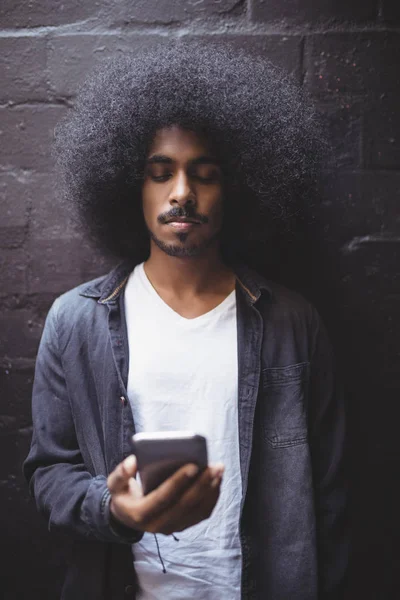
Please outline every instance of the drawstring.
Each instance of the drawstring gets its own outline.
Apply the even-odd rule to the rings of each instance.
[[[165,566],[164,562],[161,555],[158,539],[156,534],[153,534],[155,538],[157,549],[157,551],[160,562],[162,566],[162,572],[165,573],[167,572]],[[175,541],[179,541],[179,537],[178,539],[173,533],[172,536],[173,537]]]
[[[156,534],[154,534],[155,539],[157,548],[158,555],[160,562],[162,566],[162,570],[164,574],[165,573],[167,572],[161,555],[159,545],[158,539]]]

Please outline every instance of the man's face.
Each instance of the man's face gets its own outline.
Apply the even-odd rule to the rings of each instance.
[[[221,229],[223,214],[222,183],[222,173],[212,149],[205,139],[195,132],[173,126],[158,130],[151,145],[146,162],[142,195],[143,211],[145,222],[151,237],[155,244],[170,256],[188,257],[199,255],[216,240]]]

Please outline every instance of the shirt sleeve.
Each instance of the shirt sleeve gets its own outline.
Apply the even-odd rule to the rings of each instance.
[[[38,509],[44,516],[48,523],[49,530],[57,529],[74,536],[110,542],[132,543],[140,540],[143,534],[122,525],[117,527],[110,518],[110,496],[105,475],[92,476],[85,467],[77,440],[59,348],[57,330],[57,300],[53,305],[47,317],[37,356],[33,389],[32,403],[33,436],[29,454],[24,463],[23,470]]]
[[[344,596],[350,548],[348,515],[347,506],[345,412],[343,394],[339,384],[331,346],[324,326],[316,312],[314,316],[315,330],[314,345],[311,363],[309,399],[309,432],[314,483],[317,526],[319,593],[321,600],[342,600]]]

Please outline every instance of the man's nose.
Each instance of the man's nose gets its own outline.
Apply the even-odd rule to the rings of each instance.
[[[170,196],[170,204],[176,204],[183,205],[189,202],[194,203],[195,199],[195,196],[191,186],[189,178],[185,172],[179,172],[174,179],[173,186]]]

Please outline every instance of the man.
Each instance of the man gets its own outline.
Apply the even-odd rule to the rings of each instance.
[[[242,262],[253,240],[267,235],[276,214],[290,213],[297,194],[306,193],[323,143],[313,111],[296,87],[266,61],[224,48],[192,43],[180,43],[136,54],[97,72],[81,91],[73,114],[56,132],[56,146],[68,200],[73,201],[94,239],[125,260],[108,275],[74,289],[56,300],[48,315],[38,355],[33,395],[34,437],[24,469],[38,506],[52,529],[61,529],[76,539],[62,598],[77,600],[131,598],[233,600],[237,599],[306,600],[342,598],[347,556],[343,471],[344,417],[330,347],[317,311],[300,296],[266,280]],[[130,444],[134,431],[192,430],[207,437],[210,466],[199,474],[194,465],[186,465],[150,494],[142,495]]]

